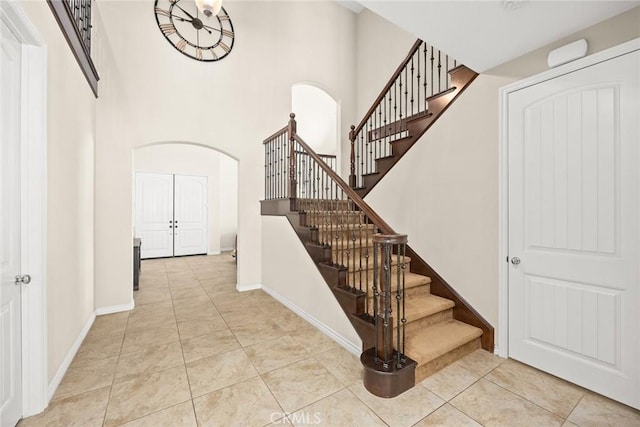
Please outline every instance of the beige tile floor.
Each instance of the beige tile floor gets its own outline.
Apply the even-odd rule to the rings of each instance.
[[[640,413],[512,360],[505,360],[480,350],[446,368],[395,399],[380,399],[367,392],[361,383],[361,366],[356,358],[262,291],[235,292],[235,265],[228,253],[220,256],[195,257],[143,261],[140,289],[135,296],[136,308],[130,312],[98,317],[44,414],[22,420],[20,427],[41,426],[263,426],[268,425],[387,426],[640,426]]]

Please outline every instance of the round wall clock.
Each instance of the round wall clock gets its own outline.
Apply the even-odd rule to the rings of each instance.
[[[225,57],[231,52],[234,42],[234,32],[231,20],[225,9],[221,8],[217,15],[206,16],[198,8],[194,0],[156,0],[154,9],[157,23],[165,38],[179,51],[185,55],[196,60],[210,62],[219,60]]]

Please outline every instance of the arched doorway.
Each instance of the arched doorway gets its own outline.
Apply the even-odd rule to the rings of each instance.
[[[234,249],[237,230],[238,180],[238,161],[234,158],[209,146],[194,143],[182,142],[159,142],[138,147],[134,150],[133,161],[134,174],[154,174],[161,176],[202,177],[206,185],[206,217],[207,231],[206,254],[213,255]],[[140,232],[136,228],[136,208],[140,202],[136,200],[136,192],[134,187],[134,209],[133,213],[134,235],[139,237]],[[166,227],[173,226],[167,222]]]
[[[300,83],[292,85],[292,110],[296,115],[298,133],[318,154],[337,155],[339,164],[340,146],[339,142],[340,122],[340,105],[332,96],[318,86],[307,83]]]

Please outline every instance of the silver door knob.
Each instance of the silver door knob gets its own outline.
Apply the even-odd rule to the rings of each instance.
[[[30,275],[26,274],[27,275],[17,275],[15,278],[15,283],[16,285],[23,284],[28,284],[31,282],[31,278]]]
[[[511,257],[511,263],[514,265],[519,265],[521,263],[521,259],[517,257],[513,257],[512,259]]]

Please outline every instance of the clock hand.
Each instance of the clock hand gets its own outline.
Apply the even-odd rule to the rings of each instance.
[[[221,32],[221,30],[216,28],[205,25],[202,26],[206,29],[210,29],[218,32]],[[213,34],[210,31],[208,32],[211,34]]]
[[[195,18],[182,8],[176,3],[175,5],[192,19],[190,20],[186,19],[182,17],[175,15],[173,17],[183,22],[187,22],[192,23]],[[203,28],[206,31],[211,35],[212,35],[212,33],[208,28],[214,29],[216,28],[209,27],[205,25],[202,26],[207,28]]]
[[[175,5],[177,7],[187,15],[192,20],[197,19],[194,17],[188,12],[184,9],[176,2]]]
[[[186,19],[178,16],[177,15],[173,15],[173,19],[174,18],[182,22],[192,23],[194,21]],[[205,28],[200,28],[203,29],[209,33],[211,35],[213,34],[209,29]],[[209,28],[211,28],[210,26]]]

